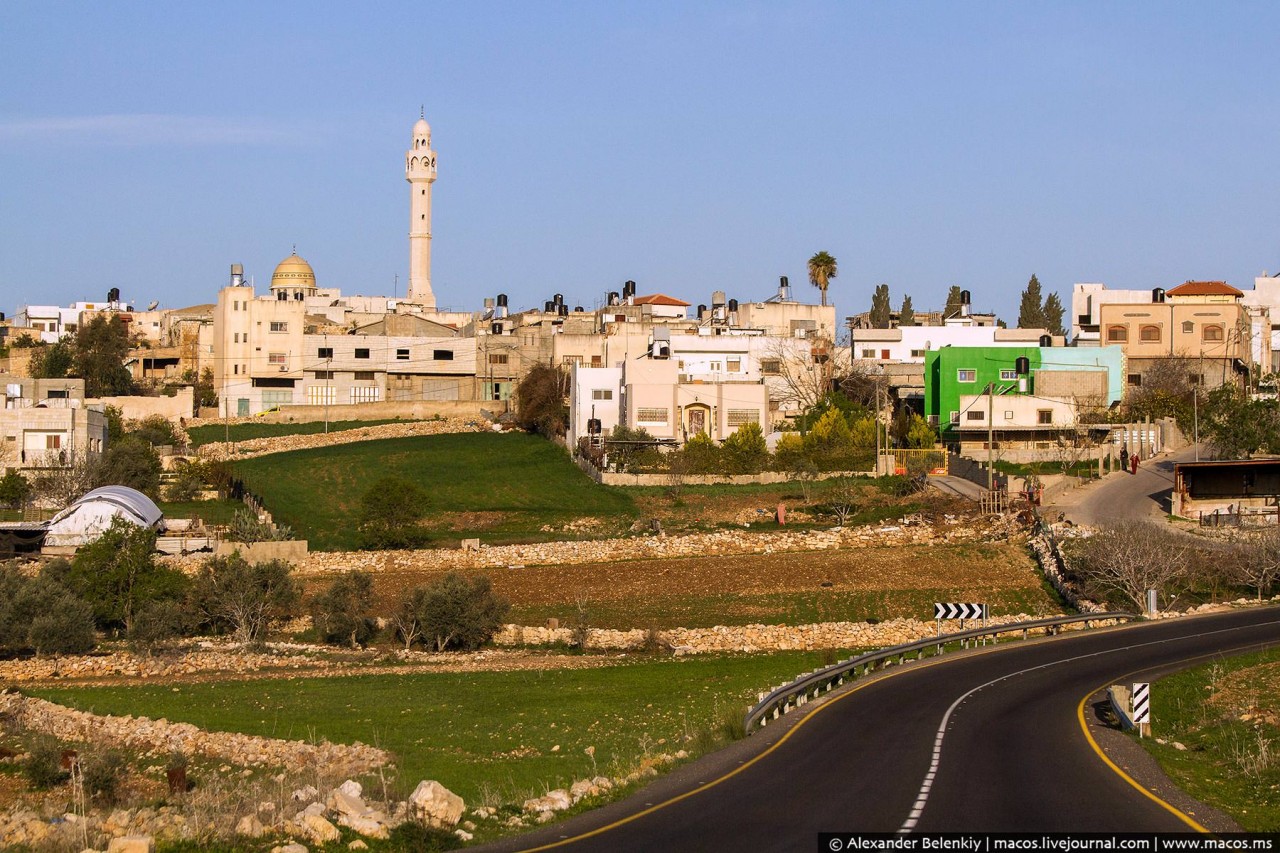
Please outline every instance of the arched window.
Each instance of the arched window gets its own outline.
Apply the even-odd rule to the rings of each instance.
[[[1145,342],[1160,342],[1161,338],[1161,330],[1159,326],[1153,325],[1143,325],[1140,330],[1140,341]]]
[[[1189,320],[1182,323],[1182,332],[1185,334],[1190,334],[1194,332],[1194,322]]]
[[[1127,342],[1128,338],[1128,333],[1127,326],[1123,325],[1114,325],[1107,328],[1107,341],[1113,343],[1120,343]]]
[[[1220,342],[1224,340],[1224,328],[1220,325],[1205,325],[1202,329],[1202,340],[1205,342]]]

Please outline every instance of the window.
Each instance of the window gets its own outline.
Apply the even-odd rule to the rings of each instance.
[[[760,420],[759,411],[755,409],[728,409],[727,414],[727,427],[734,428],[750,423],[759,424]]]
[[[1004,419],[1007,421],[1012,421],[1014,418],[1014,412],[1011,410],[1004,410]]]
[[[45,435],[45,449],[50,450],[56,450],[61,448],[61,443],[62,435]]]
[[[886,349],[882,349],[880,352],[880,357],[882,360],[886,360],[890,359],[890,350]]]
[[[1017,374],[1016,370],[1010,369],[1000,369],[1000,379],[1003,381],[1012,381],[1017,379]]]
[[[1127,378],[1128,385],[1132,387],[1140,387],[1142,383],[1141,380],[1142,379],[1141,374],[1129,374]]]
[[[333,359],[333,347],[320,347],[317,351],[317,357],[325,359]]]
[[[662,425],[669,425],[669,409],[665,408],[657,408],[643,407],[637,409],[637,422],[641,424]]]
[[[925,353],[925,349],[914,349],[910,351],[911,357],[916,358],[923,358]]]
[[[322,370],[313,371],[314,378],[318,380],[334,380],[334,371]]]
[[[861,357],[867,359],[875,359],[875,349],[864,348],[861,352]]]
[[[781,375],[781,361],[776,359],[761,360],[761,370],[763,375]]]
[[[234,338],[233,342],[235,343],[239,343],[240,341],[240,333],[236,332],[238,333],[234,333],[233,338]]]
[[[1039,409],[1037,412],[1037,423],[1041,425],[1051,425],[1053,422],[1053,414],[1052,410],[1046,409]]]
[[[1143,325],[1140,329],[1140,342],[1159,342],[1161,339],[1161,330],[1159,326],[1153,325]]]
[[[272,321],[269,325],[269,331],[275,333],[280,333],[287,332],[287,322]]]
[[[927,420],[929,424],[936,427],[938,425],[939,419],[937,415],[928,415]]]
[[[268,364],[275,366],[283,366],[287,365],[287,354],[282,352],[271,352],[268,356]]]
[[[734,358],[732,359],[727,359],[726,362],[728,372],[741,372],[741,358]]]
[[[336,403],[336,388],[330,385],[328,386],[309,386],[307,389],[307,403],[310,405],[332,405]]]
[[[262,391],[262,402],[265,408],[277,407],[292,403],[293,392],[289,390]]]
[[[450,350],[433,350],[433,360],[440,361],[452,361],[454,358],[454,352]]]
[[[240,365],[239,364],[235,364],[234,366],[233,364],[233,375],[238,375],[240,371],[239,370]]]
[[[1205,342],[1220,342],[1224,340],[1224,328],[1220,325],[1207,325],[1202,328],[1202,340]]]
[[[396,350],[396,360],[400,360],[404,361],[410,359],[410,350],[406,348],[400,348]]]
[[[1121,325],[1107,326],[1106,338],[1108,342],[1117,343],[1123,343],[1128,341],[1128,331],[1127,326]]]
[[[494,365],[506,365],[508,362],[508,355],[504,353],[501,354],[497,353],[489,353],[488,360],[489,364]]]
[[[356,381],[374,381],[375,377],[375,371],[355,371],[352,378]]]
[[[980,410],[971,410],[966,412],[966,417],[968,421],[984,421],[984,412]]]
[[[483,398],[487,400],[502,401],[510,398],[512,382],[485,382],[483,389]]]
[[[357,359],[370,359],[370,350],[367,348],[356,348],[354,352],[354,357]]]
[[[592,400],[613,400],[612,389],[592,389]]]
[[[976,381],[976,369],[957,369],[957,382],[971,383]]]
[[[1186,334],[1190,334],[1194,332],[1194,321],[1185,321],[1181,324],[1182,332]]]
[[[597,355],[593,355],[591,358],[591,367],[601,367],[603,362],[602,356]]]
[[[47,392],[47,399],[65,399],[69,398],[69,391],[66,389],[52,389]]]
[[[949,416],[949,422],[954,425],[959,423],[959,411],[950,411]]]
[[[723,368],[723,363],[719,361],[710,361],[709,364],[709,370],[712,372],[721,372]]]
[[[581,364],[583,360],[583,357],[579,355],[567,355],[562,357],[562,363],[567,366]]]
[[[391,389],[402,394],[412,391],[413,377],[410,375],[392,375],[388,377]]]
[[[357,386],[350,389],[350,401],[354,404],[358,403],[375,402],[379,401],[379,393],[380,389],[376,386]]]

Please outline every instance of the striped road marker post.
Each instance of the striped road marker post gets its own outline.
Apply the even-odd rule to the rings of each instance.
[[[1144,736],[1144,728],[1146,734],[1150,734],[1150,683],[1142,682],[1132,684],[1132,718],[1140,737]]]

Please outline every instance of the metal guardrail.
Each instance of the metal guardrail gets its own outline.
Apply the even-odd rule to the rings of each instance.
[[[749,710],[744,720],[744,732],[749,735],[769,721],[805,704],[811,699],[857,677],[859,667],[863,675],[892,664],[895,658],[898,665],[905,664],[907,655],[915,653],[917,660],[924,659],[928,650],[933,649],[933,656],[943,654],[946,644],[960,642],[963,648],[968,648],[968,641],[1021,631],[1025,640],[1032,629],[1047,628],[1052,635],[1059,626],[1083,622],[1087,628],[1091,622],[1138,618],[1136,614],[1125,612],[1100,612],[1082,615],[1057,617],[984,627],[942,635],[866,653],[814,671],[759,697],[758,703]]]

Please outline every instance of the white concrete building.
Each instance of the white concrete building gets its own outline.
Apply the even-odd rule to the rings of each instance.
[[[897,363],[923,364],[926,352],[948,346],[965,347],[1036,346],[1048,332],[1043,329],[1005,329],[995,326],[982,326],[971,323],[965,317],[946,321],[944,326],[910,326],[891,329],[853,329],[851,333],[851,350],[854,363],[876,364]],[[1053,346],[1064,346],[1063,336],[1051,336]]]

